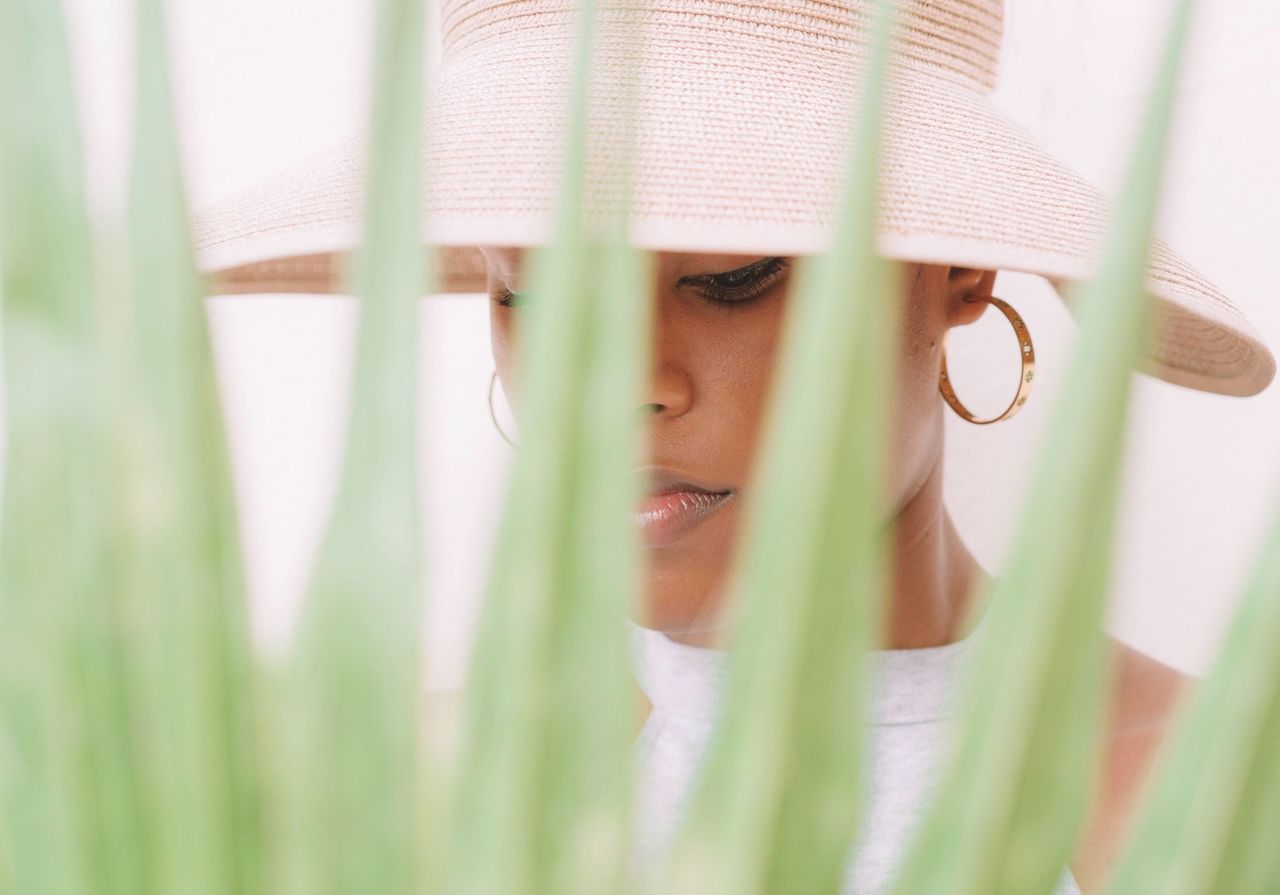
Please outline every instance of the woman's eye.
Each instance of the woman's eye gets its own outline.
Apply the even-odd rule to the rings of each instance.
[[[781,257],[769,257],[742,268],[722,273],[687,278],[686,281],[696,285],[703,297],[716,302],[728,304],[739,304],[754,299],[769,289],[779,280],[789,267],[788,259]]]
[[[743,304],[759,296],[768,290],[782,278],[790,266],[788,259],[781,257],[769,257],[738,269],[716,274],[684,277],[678,283],[694,285],[702,296],[708,300],[727,305]],[[494,301],[504,307],[516,307],[525,304],[524,296],[501,286],[494,296]]]

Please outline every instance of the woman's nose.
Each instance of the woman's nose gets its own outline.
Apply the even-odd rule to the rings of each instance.
[[[688,411],[693,399],[694,383],[690,371],[690,347],[684,336],[688,326],[682,318],[680,304],[673,293],[659,288],[653,296],[650,342],[649,377],[645,402],[640,409],[647,415],[652,414],[662,418],[677,418]]]
[[[668,359],[659,359],[652,372],[647,395],[648,401],[642,406],[647,412],[666,418],[676,418],[687,412],[692,402],[692,381],[684,368]]]

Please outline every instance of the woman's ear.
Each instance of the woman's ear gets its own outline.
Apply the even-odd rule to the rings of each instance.
[[[967,325],[979,319],[991,303],[974,299],[992,295],[997,271],[975,268],[952,266],[949,271],[946,302],[948,327]]]

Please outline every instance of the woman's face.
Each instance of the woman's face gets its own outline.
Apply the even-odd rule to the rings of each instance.
[[[694,643],[717,626],[737,536],[751,502],[750,475],[792,283],[792,259],[722,254],[658,253],[652,294],[654,338],[649,379],[643,401],[650,414],[646,460],[652,495],[635,514],[645,544],[648,617],[636,621]],[[892,489],[895,513],[916,494],[941,460],[943,418],[938,379],[942,336],[950,326],[970,323],[981,315],[987,303],[964,301],[966,296],[990,294],[995,272],[937,265],[905,264],[898,285],[903,307],[892,439]],[[483,247],[488,266],[492,347],[498,374],[518,418],[520,387],[513,379],[512,352],[520,306],[501,303],[529,285],[522,280],[522,249]]]

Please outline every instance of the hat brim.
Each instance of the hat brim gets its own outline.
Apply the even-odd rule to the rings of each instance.
[[[680,72],[689,55],[674,49],[668,57],[654,56],[639,99],[630,239],[638,247],[661,251],[805,255],[828,250],[848,148],[849,110],[856,99],[837,69],[799,51],[785,70],[758,54],[725,54],[726,63]],[[1071,283],[1092,275],[1107,234],[1112,205],[1100,190],[1062,163],[972,84],[944,73],[907,68],[896,73],[887,101],[877,243],[883,256],[906,261],[1028,272],[1046,277],[1071,310]],[[437,246],[435,292],[478,292],[486,289],[481,245],[538,245],[550,239],[558,190],[563,106],[570,75],[564,63],[510,64],[510,58],[572,59],[566,47],[535,46],[538,36],[513,33],[498,45],[471,48],[444,67],[429,96],[424,139],[424,244]],[[289,174],[212,207],[196,217],[197,262],[219,293],[333,292],[343,288],[346,259],[359,242],[364,165],[363,138],[355,137]],[[1248,396],[1262,391],[1275,377],[1276,359],[1250,321],[1215,285],[1156,235],[1148,259],[1147,293],[1155,301],[1152,332],[1143,372],[1171,383],[1224,395]],[[625,132],[618,102],[592,102],[593,158],[616,158],[615,136]],[[610,96],[611,71],[596,70],[601,96]]]

